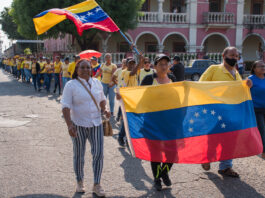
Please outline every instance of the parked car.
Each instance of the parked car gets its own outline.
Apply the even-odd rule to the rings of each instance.
[[[219,64],[215,61],[211,60],[200,59],[202,60],[191,60],[187,66],[185,66],[185,79],[191,79],[193,81],[198,81],[203,72],[211,65],[215,64]]]

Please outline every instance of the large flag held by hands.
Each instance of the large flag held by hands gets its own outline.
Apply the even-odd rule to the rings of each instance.
[[[244,82],[179,82],[156,86],[135,87],[121,88],[120,91],[123,101],[123,111],[126,133],[132,154],[136,157],[145,160],[157,162],[184,163],[205,163],[236,158],[240,158],[260,154],[262,151],[262,143],[260,135],[256,125],[256,121],[249,89]]]
[[[96,2],[95,0],[88,0],[83,2],[67,8],[61,9],[53,9],[47,10],[41,13],[34,17],[33,21],[34,21],[36,31],[38,35],[42,34],[57,24],[65,20],[65,19],[69,19],[73,21],[77,28],[79,35],[82,35],[82,31],[92,28],[94,28],[109,32],[115,32],[120,30],[113,21],[102,9]]]

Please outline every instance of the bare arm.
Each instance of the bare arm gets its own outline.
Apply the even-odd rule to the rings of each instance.
[[[130,76],[134,76],[141,67],[143,67],[144,63],[144,57],[141,55],[139,56],[140,58],[138,65],[130,72]]]
[[[72,137],[76,137],[77,135],[76,130],[71,120],[70,113],[70,109],[68,108],[63,108],[62,112],[66,123],[68,128],[69,135]]]
[[[103,112],[106,116],[108,119],[110,116],[110,112],[106,111],[106,100],[104,100],[100,102],[100,106],[101,112]]]

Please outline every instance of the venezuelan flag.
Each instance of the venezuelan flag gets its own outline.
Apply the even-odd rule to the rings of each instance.
[[[126,133],[129,140],[129,144],[132,154],[136,157],[145,160],[157,162],[184,163],[205,163],[223,160],[246,157],[262,153],[262,143],[260,135],[256,125],[256,121],[249,89],[244,81],[242,82],[180,82],[156,86],[120,88],[120,92],[123,100],[123,114],[125,122]]]
[[[67,8],[63,9],[53,9],[47,10],[41,13],[34,17],[33,21],[34,21],[36,31],[38,35],[42,34],[47,31],[52,27],[66,19],[72,20],[75,24],[77,28],[79,35],[82,35],[82,32],[87,29],[94,28],[109,32],[119,31],[119,29],[113,21],[102,9],[94,0],[88,0],[83,2]]]

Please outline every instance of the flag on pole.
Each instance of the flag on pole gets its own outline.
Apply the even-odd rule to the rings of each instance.
[[[65,20],[65,19],[69,19],[73,21],[77,28],[79,35],[82,35],[82,32],[87,29],[94,28],[109,32],[115,32],[120,30],[113,21],[102,9],[96,2],[95,0],[88,0],[83,2],[67,8],[61,9],[57,9],[57,8],[44,11],[33,18],[36,31],[38,35],[42,34],[57,24]]]
[[[136,157],[145,160],[157,162],[182,163],[204,163],[245,157],[260,154],[263,148],[260,134],[257,128],[250,92],[245,82],[178,82],[164,85],[122,88],[119,90],[123,100],[122,104],[125,128],[131,152]]]

